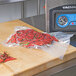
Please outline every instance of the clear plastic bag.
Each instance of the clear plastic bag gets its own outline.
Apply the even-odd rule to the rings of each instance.
[[[56,58],[64,59],[63,58],[67,50],[68,46],[70,43],[70,39],[73,35],[74,34],[69,34],[61,32],[54,32],[52,33],[48,33],[51,35],[55,36],[59,41],[60,42],[55,42],[51,45],[48,47],[42,48],[44,51],[48,53],[52,56]]]
[[[67,50],[68,46],[70,42],[70,37],[72,37],[73,36],[73,34],[67,34],[67,33],[63,33],[63,32],[53,32],[53,33],[49,33],[49,34],[48,33],[43,33],[43,34],[48,34],[48,35],[51,35],[52,38],[54,35],[55,39],[53,41],[51,41],[53,43],[49,44],[49,41],[48,44],[44,44],[44,45],[38,43],[38,44],[35,44],[33,45],[31,44],[31,46],[28,47],[29,48],[41,49],[46,52],[49,53],[51,56],[58,58],[63,59],[64,55]],[[16,33],[19,33],[20,32],[20,30],[27,30],[27,29],[31,29],[32,28],[24,27],[24,26],[18,26],[15,28],[15,32],[16,32],[15,34],[12,34],[3,44],[4,45],[9,47],[12,47],[12,46],[23,46],[24,47],[24,45],[26,46],[29,45],[29,42],[28,43],[24,44],[19,41],[19,37],[22,37],[23,38],[22,35],[21,36],[18,36],[18,34],[16,34]],[[9,41],[12,37],[14,38],[15,37],[15,43],[12,42],[12,43]],[[60,41],[57,41],[57,39]],[[31,36],[29,37],[30,38]],[[40,42],[41,43],[41,41]],[[7,42],[9,42],[7,43]],[[35,32],[36,32],[36,31]],[[47,40],[47,39],[46,39]],[[39,41],[38,41],[39,42]],[[47,41],[46,41],[47,42]],[[42,43],[43,43],[43,42]]]
[[[15,31],[14,29],[15,32],[21,30],[31,29],[32,28],[21,26],[16,26]]]
[[[52,32],[54,33],[50,33],[48,34],[55,36],[58,40],[59,38],[59,41],[66,43],[70,44],[68,43],[70,43],[70,38],[74,35],[72,34],[60,32]]]

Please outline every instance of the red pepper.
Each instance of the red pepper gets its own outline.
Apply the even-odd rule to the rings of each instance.
[[[16,34],[12,35],[11,39],[9,39],[7,43],[17,43],[16,38]]]
[[[21,46],[22,45],[24,47],[30,47],[36,45],[43,46],[41,45],[51,44],[53,40],[54,41],[58,41],[55,37],[48,34],[43,33],[35,31],[36,30],[31,29],[27,29],[25,30],[21,30],[17,31],[15,35],[14,34],[14,39],[12,35],[11,39],[7,42],[8,44],[11,40],[11,43],[15,43],[19,42]],[[29,44],[27,46],[26,43],[29,42]]]
[[[8,54],[4,52],[4,53],[0,55],[0,63],[5,62],[12,60],[13,60],[17,59],[10,56],[8,56]]]
[[[11,42],[12,39],[10,39],[6,42],[7,44]]]
[[[53,40],[58,42],[60,40],[56,39],[56,38],[57,37],[52,36]]]
[[[6,61],[3,62],[12,61],[10,60],[15,60],[17,58],[10,57],[4,60]]]
[[[0,59],[0,63],[4,62],[3,61],[3,59]]]

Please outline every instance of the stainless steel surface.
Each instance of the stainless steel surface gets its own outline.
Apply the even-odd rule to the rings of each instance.
[[[25,1],[27,0],[0,0],[0,4],[4,4],[9,3],[18,2]]]
[[[43,7],[45,4],[45,0],[28,0],[24,2],[24,15],[25,19],[27,17],[35,16],[40,14],[44,14],[45,7],[44,9]]]
[[[24,2],[21,2],[21,18],[24,18]]]
[[[43,14],[44,15],[39,15],[27,18],[23,19],[25,18],[21,19],[21,20],[37,28],[41,30],[46,31],[45,27],[46,29],[45,24],[45,15]]]
[[[37,15],[40,15],[40,0],[38,0],[37,4],[38,2],[37,7]]]
[[[56,7],[64,5],[72,4],[76,4],[76,0],[45,0],[46,2],[45,1],[46,8],[45,9],[46,21],[46,30],[48,33],[50,28],[49,27],[49,10]]]

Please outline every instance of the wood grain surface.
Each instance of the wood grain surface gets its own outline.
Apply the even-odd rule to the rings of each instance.
[[[17,58],[16,60],[5,62],[7,63],[1,63],[0,66],[0,76],[31,76],[38,73],[48,69],[49,68],[55,67],[56,66],[69,60],[76,58],[76,48],[70,45],[69,46],[67,51],[63,60],[61,60],[57,58],[55,58],[50,55],[42,50],[36,49],[31,49],[20,47],[9,47],[3,46],[1,43],[0,46],[0,52],[8,51],[7,52],[8,54],[13,57]],[[38,31],[42,32],[44,31],[41,31],[38,29],[34,27],[29,25],[30,24],[25,23],[20,20],[16,20],[12,21],[3,23],[0,23],[0,42],[2,42],[8,38],[11,34],[15,33],[14,30],[15,27],[18,26],[26,26],[34,29]]]

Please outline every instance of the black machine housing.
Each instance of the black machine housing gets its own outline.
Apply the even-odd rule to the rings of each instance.
[[[69,32],[76,32],[76,18],[75,20],[76,12],[76,5],[74,4],[72,5],[65,5],[57,7],[56,8],[50,9],[49,13],[50,15],[49,20],[49,24],[50,32],[60,31]],[[62,15],[60,14],[64,14],[68,15],[68,16],[70,20],[67,19],[67,17],[63,16],[59,18],[58,23],[57,25],[57,19],[59,15]],[[73,14],[74,15],[74,19],[71,20],[71,17],[69,17],[71,14],[73,18]],[[58,26],[59,22],[61,25],[62,26]],[[69,25],[72,23],[74,25]],[[74,24],[73,21],[72,20],[74,20]],[[68,24],[67,25],[67,26],[64,25]],[[65,27],[64,28],[64,26],[65,26]]]

